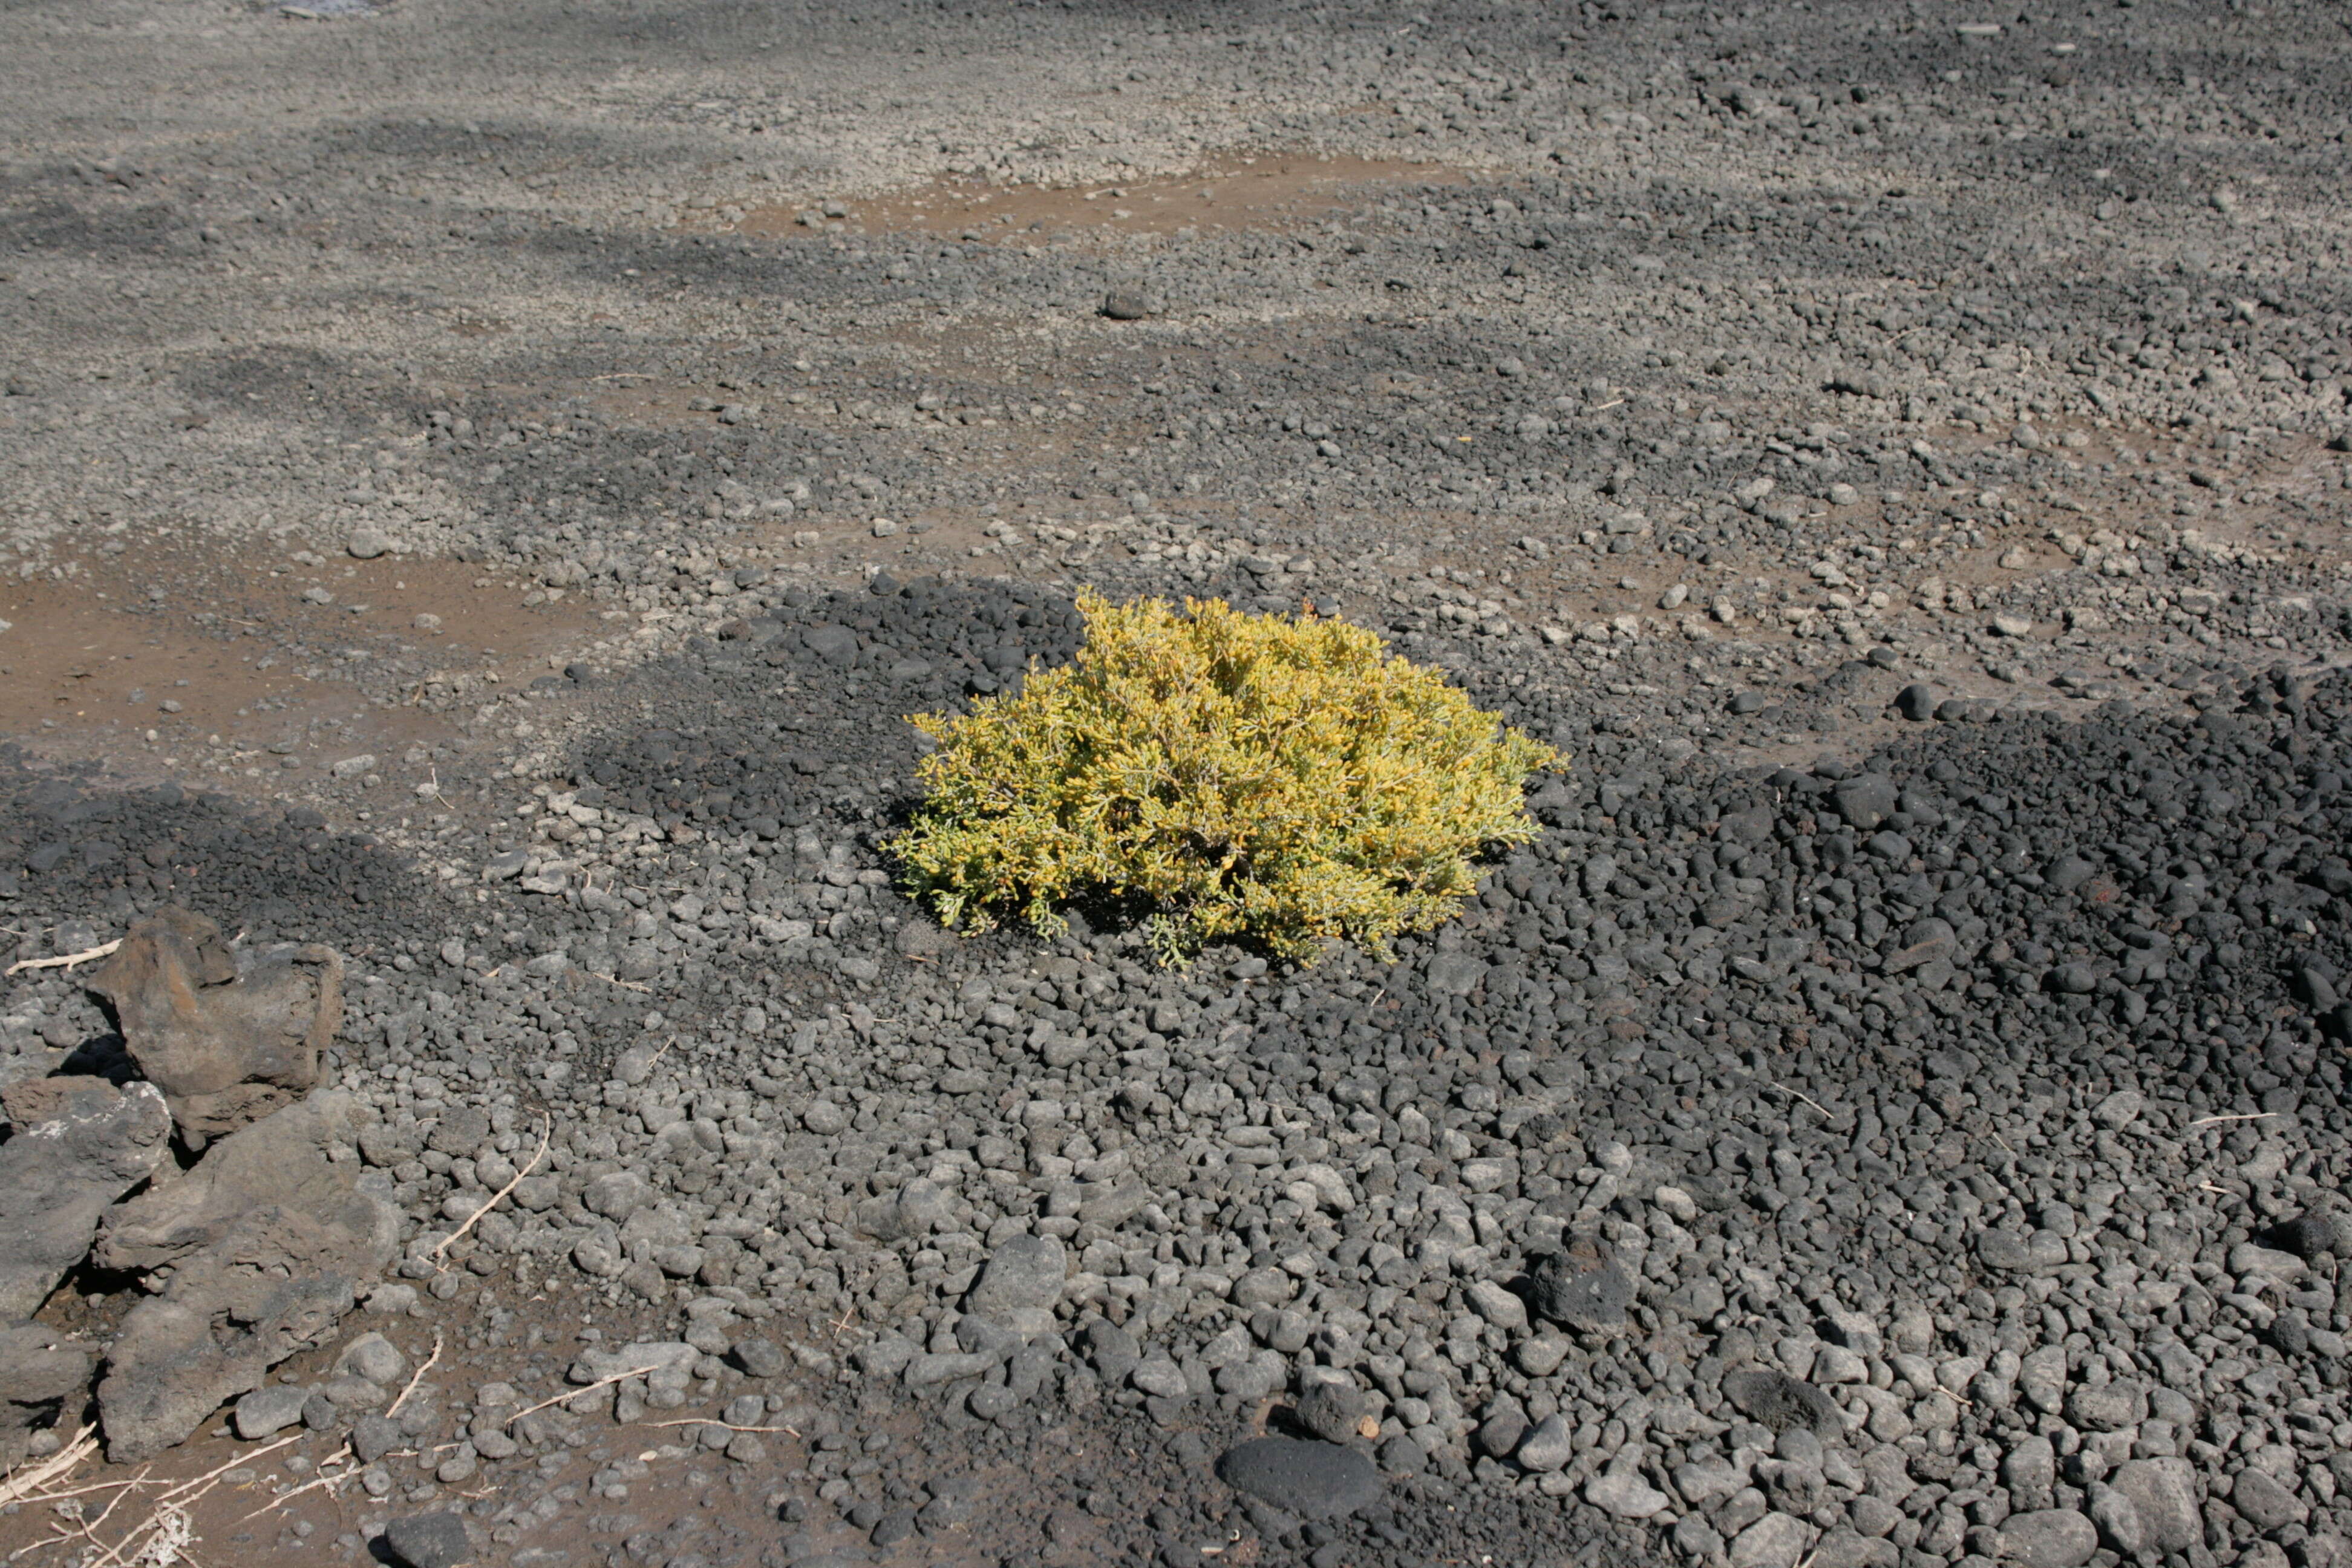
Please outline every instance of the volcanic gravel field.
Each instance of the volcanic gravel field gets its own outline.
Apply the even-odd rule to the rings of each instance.
[[[8,1563],[836,1568],[836,1564],[1728,1564],[1732,1568],[2352,1568],[2352,25],[2340,5],[2137,3],[1222,6],[96,1],[0,15],[0,933],[15,944],[0,1001],[0,1538]],[[947,934],[899,895],[884,846],[916,799],[917,712],[959,710],[1074,653],[1080,585],[1357,620],[1567,756],[1528,788],[1542,828],[1438,931],[1301,968],[1229,948],[1169,970],[1120,917],[1077,910],[1067,936]],[[334,948],[343,1009],[317,1095],[236,1133],[182,1135],[107,1191],[147,1184],[19,1302],[10,1283],[65,1207],[38,1194],[60,1071],[138,1088],[134,1005],[84,956],[169,904],[219,922],[191,952]],[[218,1267],[154,1216],[236,1163],[379,1217],[366,1265],[246,1263],[310,1305],[242,1383],[140,1373],[142,1348]],[[278,1321],[247,1304],[187,1331],[231,1357]]]

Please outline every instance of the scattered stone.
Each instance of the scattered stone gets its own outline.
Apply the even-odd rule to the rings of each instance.
[[[1587,1235],[1577,1237],[1566,1249],[1540,1259],[1529,1272],[1529,1298],[1536,1313],[1563,1326],[1591,1331],[1612,1331],[1622,1325],[1634,1296],[1633,1282],[1597,1237]]]
[[[2352,1251],[2352,1215],[2314,1213],[2295,1215],[2274,1227],[2267,1238],[2278,1249],[2308,1262],[2327,1255],[2341,1256]]]
[[[394,1518],[384,1526],[383,1543],[394,1561],[406,1568],[455,1568],[476,1561],[462,1517],[452,1510]]]
[[[1301,1393],[1295,1410],[1301,1424],[1316,1436],[1328,1443],[1346,1444],[1364,1435],[1359,1430],[1368,1408],[1364,1395],[1352,1381],[1329,1380],[1311,1383]]]
[[[1052,1309],[1060,1301],[1067,1271],[1066,1255],[1060,1241],[1052,1237],[1027,1235],[1011,1237],[994,1249],[965,1300],[966,1310],[1001,1320],[1024,1332],[1050,1331]],[[1032,1327],[1042,1313],[1045,1322],[1042,1330]]]
[[[281,1384],[266,1384],[240,1397],[234,1409],[234,1425],[238,1436],[249,1441],[268,1436],[300,1421],[310,1391],[299,1386]]]
[[[2100,1125],[2119,1131],[2138,1117],[2146,1105],[2146,1097],[2137,1089],[2120,1089],[2105,1096],[2093,1110],[2093,1120]]]
[[[1509,1331],[1524,1329],[1528,1321],[1525,1301],[1500,1284],[1487,1279],[1472,1283],[1465,1291],[1465,1298],[1484,1321]]]
[[[1780,1372],[1767,1368],[1745,1368],[1724,1374],[1722,1391],[1738,1411],[1778,1434],[1805,1426],[1825,1435],[1843,1429],[1843,1417],[1836,1405],[1824,1391]]]
[[[750,1377],[770,1379],[782,1375],[791,1363],[783,1350],[770,1341],[762,1338],[750,1337],[736,1342],[730,1353],[737,1363]]]
[[[2229,1497],[2231,1506],[2258,1530],[2268,1533],[2290,1523],[2301,1524],[2309,1518],[2309,1509],[2295,1495],[2269,1473],[2250,1466],[2237,1475]]]
[[[1667,1506],[1671,1500],[1663,1492],[1648,1485],[1634,1469],[1616,1468],[1587,1483],[1583,1494],[1587,1501],[1622,1519],[1645,1520]]]
[[[1521,1467],[1534,1473],[1549,1473],[1562,1468],[1573,1456],[1574,1427],[1561,1415],[1555,1414],[1537,1424],[1520,1443],[1514,1457]]]
[[[1851,826],[1864,833],[1877,829],[1898,807],[1898,793],[1892,780],[1883,775],[1864,774],[1840,780],[1833,787],[1832,798],[1838,815]]]
[[[2147,1531],[2147,1547],[2159,1552],[2185,1552],[2202,1541],[2202,1525],[2192,1466],[2180,1457],[2130,1459],[2117,1466],[2108,1479],[2107,1486],[2130,1502]]]
[[[338,1369],[368,1381],[381,1387],[389,1387],[397,1384],[407,1369],[407,1358],[381,1333],[372,1331],[358,1336],[348,1344],[337,1359]]]
[[[1529,1428],[1526,1415],[1513,1403],[1496,1409],[1479,1425],[1474,1436],[1474,1443],[1478,1451],[1495,1459],[1509,1459]]]
[[[1740,1531],[1729,1545],[1728,1561],[1732,1568],[1796,1568],[1815,1531],[1802,1520],[1782,1512],[1768,1512]]]
[[[2026,1568],[2076,1568],[2087,1562],[2099,1546],[2098,1531],[2091,1519],[2074,1509],[2053,1509],[2011,1514],[1999,1527],[2003,1555]]]
[[[886,1243],[927,1235],[951,1223],[951,1208],[946,1194],[937,1184],[921,1177],[902,1184],[892,1192],[868,1200],[857,1209],[856,1226],[861,1233]]]

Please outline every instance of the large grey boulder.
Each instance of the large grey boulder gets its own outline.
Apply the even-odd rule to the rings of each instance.
[[[108,1268],[144,1270],[172,1268],[163,1291],[131,1309],[110,1349],[98,1396],[110,1454],[119,1459],[143,1459],[184,1439],[220,1405],[258,1386],[277,1363],[325,1339],[353,1302],[360,1283],[386,1266],[397,1252],[399,1213],[388,1200],[359,1186],[357,1160],[329,1157],[352,1139],[354,1106],[346,1093],[323,1090],[217,1142],[186,1175],[134,1198],[110,1215],[94,1256]]]
[[[22,1081],[0,1095],[13,1133],[0,1148],[0,1321],[31,1318],[63,1277],[87,1255],[103,1213],[127,1191],[153,1173],[167,1156],[172,1121],[163,1095],[147,1083],[119,1089],[100,1078],[71,1077]]]

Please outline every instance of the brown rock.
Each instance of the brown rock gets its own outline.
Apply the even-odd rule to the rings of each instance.
[[[255,1121],[307,1093],[318,1081],[318,1055],[333,1038],[341,1018],[342,959],[327,946],[288,944],[256,952],[233,950],[214,922],[173,906],[134,923],[120,948],[86,983],[112,1005],[130,1052],[143,1076],[163,1091],[184,1139],[193,1146]]]
[[[0,1089],[0,1115],[14,1131],[28,1131],[46,1123],[74,1118],[106,1115],[119,1108],[122,1091],[106,1079],[85,1075],[66,1075],[21,1080]]]

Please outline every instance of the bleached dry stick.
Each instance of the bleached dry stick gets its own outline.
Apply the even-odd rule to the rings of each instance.
[[[61,1489],[45,1489],[30,1496],[27,1500],[45,1503],[106,1491],[158,1485],[163,1483],[147,1479],[147,1470],[142,1470],[139,1477],[127,1479],[95,1481],[84,1486]]]
[[[82,1535],[96,1548],[104,1545],[98,1538],[97,1531],[140,1480],[143,1480],[147,1472],[143,1469],[138,1480],[117,1483],[115,1495],[94,1520],[82,1521],[78,1515],[72,1516]],[[45,1494],[35,1500],[51,1501],[54,1494]]]
[[[385,1413],[387,1419],[397,1413],[413,1393],[426,1371],[439,1360],[443,1350],[443,1335],[436,1328],[433,1350],[425,1362],[419,1365],[401,1393]]]
[[[551,1131],[551,1118],[543,1117],[542,1134],[537,1150],[530,1162],[453,1232],[434,1247],[430,1256],[436,1259],[518,1186],[547,1153]]]
[[[94,1454],[99,1447],[92,1426],[84,1426],[54,1455],[27,1465],[0,1478],[0,1506],[18,1500],[69,1471],[83,1459]]]
[[[295,1498],[322,1487],[330,1487],[352,1479],[359,1472],[355,1468],[332,1476],[322,1474],[310,1481],[284,1492],[261,1507],[240,1518],[236,1522],[240,1524],[282,1506]],[[352,1456],[352,1451],[347,1443],[334,1454],[320,1461],[320,1469]]]
[[[509,1426],[525,1416],[558,1404],[562,1404],[599,1388],[658,1370],[658,1364],[654,1364],[611,1374],[590,1384],[551,1397],[522,1409],[506,1419],[502,1426]]]
[[[308,1433],[298,1434],[239,1455],[214,1469],[174,1487],[159,1498],[147,1514],[107,1552],[86,1564],[84,1568],[111,1568],[152,1556],[162,1564],[175,1563],[186,1556],[184,1548],[195,1539],[189,1524],[191,1507],[214,1488],[226,1474],[265,1455],[303,1439]],[[125,1554],[142,1537],[152,1537],[150,1547],[142,1548],[139,1560],[126,1559]],[[168,1547],[166,1553],[152,1553],[152,1548],[160,1542]]]
[[[248,1464],[268,1454],[303,1439],[309,1433],[299,1433],[259,1448],[244,1452],[214,1469],[168,1489],[160,1500],[172,1500],[204,1484],[214,1481],[230,1470]]]
[[[1775,1082],[1770,1087],[1804,1103],[1822,1114],[1824,1118],[1832,1121],[1836,1120],[1832,1112],[1816,1101],[1802,1093]]]
[[[176,1564],[184,1555],[184,1548],[195,1539],[189,1522],[188,1506],[205,1494],[201,1491],[191,1496],[186,1502],[161,1500],[110,1549],[88,1563],[87,1568],[114,1568],[129,1561],[122,1554],[143,1537],[152,1538],[148,1547],[142,1548],[138,1562],[154,1561],[163,1564]]]
[[[705,1418],[688,1418],[642,1424],[653,1428],[666,1428],[692,1426],[717,1426],[728,1431],[761,1434],[782,1434],[798,1437],[802,1436],[797,1430],[787,1426],[742,1426]]]
[[[68,968],[112,954],[121,944],[121,938],[73,953],[37,959],[19,960],[4,973],[9,977],[26,970],[43,970],[60,967]]]

